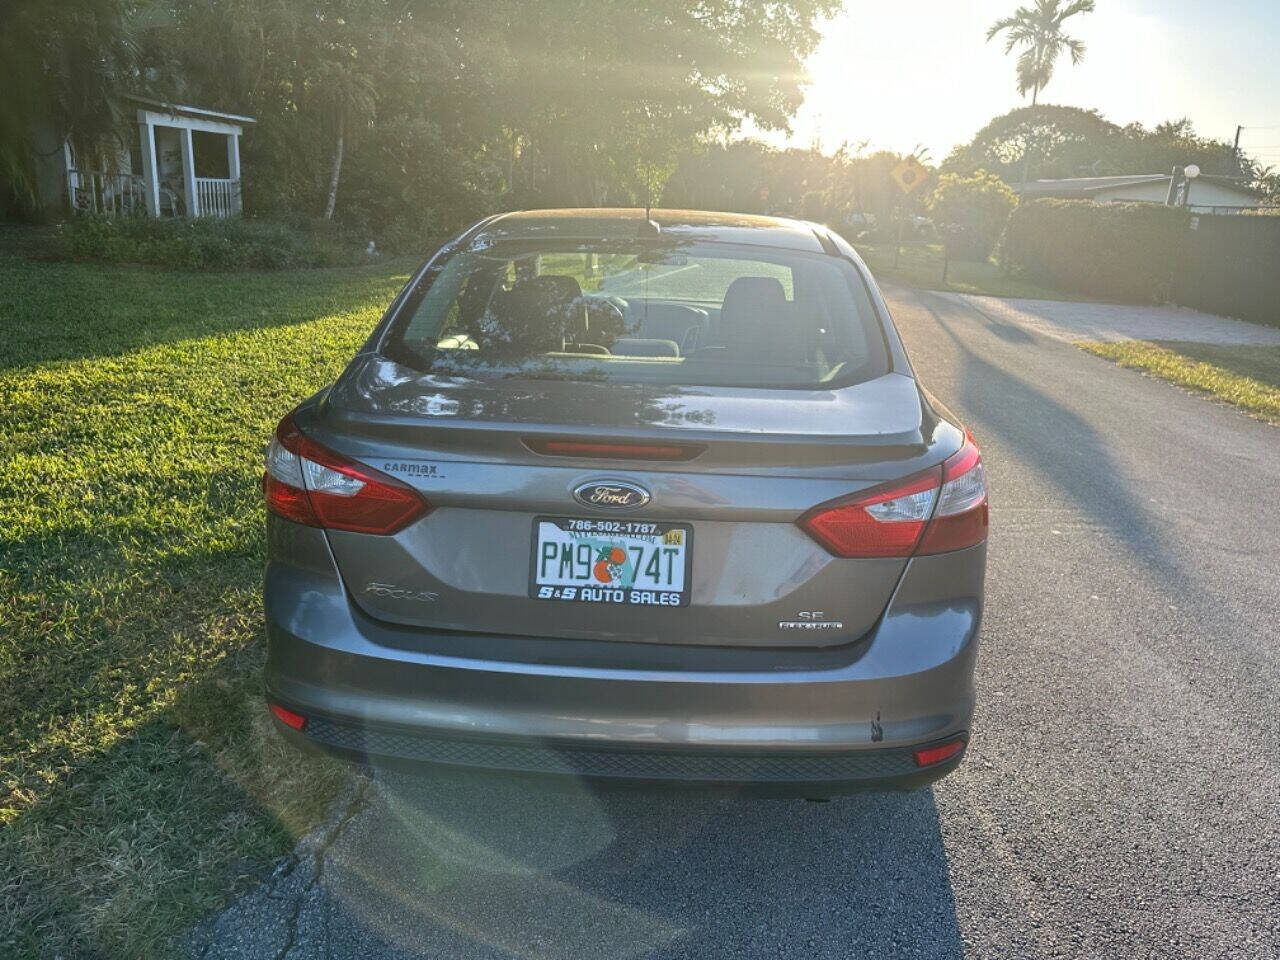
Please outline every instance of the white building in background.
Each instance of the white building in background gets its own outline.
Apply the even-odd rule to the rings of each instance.
[[[139,97],[127,97],[136,109],[129,134],[106,143],[84,144],[68,140],[37,156],[40,206],[46,210],[92,211],[109,214],[146,213],[152,216],[223,217],[237,215],[242,211],[240,141],[246,126],[254,124],[254,118]]]
[[[1169,197],[1172,174],[1149,174],[1145,175],[1091,177],[1030,181],[1024,187],[1014,184],[1015,188],[1028,198],[1091,199],[1100,202],[1147,202],[1165,205]],[[1263,205],[1255,192],[1232,178],[1202,175],[1182,182],[1186,184],[1187,196],[1182,204],[1197,213],[1236,213]]]

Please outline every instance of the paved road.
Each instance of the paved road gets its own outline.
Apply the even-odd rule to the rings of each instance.
[[[1218,344],[1280,346],[1280,329],[1203,313],[1182,307],[1146,305],[1118,305],[1098,303],[1005,298],[960,294],[943,294],[939,296],[972,306],[998,324],[1013,323],[1065,341],[1175,340]]]
[[[923,378],[970,424],[985,451],[993,491],[989,586],[975,741],[965,766],[931,791],[813,803],[524,790],[487,780],[426,781],[383,773],[271,881],[194,938],[206,956],[525,958],[1186,957],[1280,957],[1280,433],[1237,413],[931,293],[894,293],[894,311]]]

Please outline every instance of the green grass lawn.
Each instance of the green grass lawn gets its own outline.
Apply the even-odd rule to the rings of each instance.
[[[1143,371],[1240,407],[1257,416],[1273,423],[1280,423],[1280,347],[1226,346],[1197,343],[1161,341],[1157,342],[1127,341],[1116,343],[1081,342],[1077,345],[1090,352],[1128,367]]]
[[[349,774],[336,764],[296,758],[283,749],[266,723],[260,690],[263,649],[259,585],[265,551],[259,485],[262,448],[279,416],[334,377],[375,323],[407,273],[405,264],[268,274],[192,274],[150,268],[38,262],[0,249],[0,684],[0,956],[163,956],[171,938],[255,877],[321,815]]]
[[[904,241],[896,268],[893,243],[855,243],[856,248],[878,281],[918,288],[940,290],[961,293],[1023,298],[1078,301],[1084,298],[1015,276],[1006,276],[1002,268],[991,261],[979,263],[952,260],[947,269],[947,280],[943,280],[944,252],[941,244],[918,241]]]

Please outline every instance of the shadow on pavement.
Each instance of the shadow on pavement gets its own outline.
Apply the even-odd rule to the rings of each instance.
[[[1147,503],[1135,496],[1135,484],[1114,457],[1109,440],[1095,425],[1036,385],[1032,366],[1023,364],[1023,378],[983,355],[981,346],[957,331],[955,311],[967,311],[969,307],[934,297],[920,296],[919,303],[941,332],[952,340],[960,362],[957,399],[978,420],[973,425],[980,444],[991,431],[1062,496],[1058,503],[1074,505],[1084,517],[1101,525],[1124,544],[1146,568],[1170,588],[1186,592],[1199,589],[1177,564],[1176,555]],[[985,329],[1009,343],[1019,343],[984,323]],[[1028,344],[1036,344],[1035,338],[1024,332]],[[988,322],[986,315],[974,310],[973,314]]]
[[[564,787],[481,774],[425,775],[378,773],[380,799],[329,852],[325,873],[327,947],[333,957],[452,957],[589,958],[767,956],[818,958],[901,955],[948,958],[964,955],[933,792],[863,794],[822,803],[685,792],[596,790],[571,780]]]

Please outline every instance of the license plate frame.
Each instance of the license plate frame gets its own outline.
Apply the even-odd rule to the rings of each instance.
[[[630,607],[647,606],[676,608],[689,606],[692,577],[692,551],[693,531],[691,523],[592,517],[536,516],[532,524],[528,585],[528,594],[531,599],[579,603],[599,603]],[[631,586],[598,583],[589,579],[573,585],[542,583],[539,574],[543,524],[552,524],[562,533],[578,534],[597,556],[591,561],[593,575],[597,563],[602,562],[598,552],[606,545],[598,541],[614,538],[616,547],[629,541],[662,548],[679,547],[683,578],[678,589],[634,586],[637,576],[633,574]],[[674,530],[680,533],[682,543],[665,542]],[[658,557],[660,566],[667,556],[663,554]],[[574,525],[577,529],[566,529],[566,525]]]

